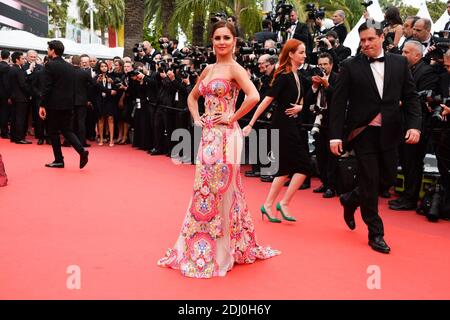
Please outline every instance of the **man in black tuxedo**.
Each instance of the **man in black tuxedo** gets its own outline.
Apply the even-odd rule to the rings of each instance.
[[[292,10],[289,15],[291,23],[291,27],[290,28],[286,30],[288,34],[288,39],[292,39],[293,38],[301,41],[305,44],[306,48],[306,51],[309,52],[312,50],[312,40],[309,33],[308,28],[306,24],[299,21],[298,19],[298,15],[296,11],[297,10]]]
[[[339,10],[335,11],[332,18],[334,25],[330,30],[336,32],[340,43],[343,44],[346,38],[347,34],[347,29],[345,25],[345,12],[342,10]]]
[[[417,206],[422,180],[423,162],[428,144],[431,137],[431,114],[428,110],[426,105],[422,102],[422,124],[420,141],[416,144],[409,144],[403,143],[400,147],[400,162],[405,180],[405,189],[401,196],[397,199],[389,201],[389,208],[393,210],[415,210]],[[424,62],[422,59],[423,52],[421,43],[416,41],[408,41],[404,46],[402,55],[406,57],[418,92],[425,90],[432,90],[436,92],[438,88],[439,77],[434,68]]]
[[[35,138],[38,139],[38,144],[42,144],[45,138],[44,133],[44,122],[40,121],[39,112],[39,107],[38,103],[39,97],[38,92],[34,91],[33,83],[36,83],[36,75],[40,73],[41,70],[43,70],[43,66],[37,63],[38,53],[34,50],[27,50],[26,62],[21,68],[26,72],[27,76],[27,80],[30,85],[31,89],[31,97],[29,101],[29,106],[28,110],[32,111],[31,112],[33,125],[34,126]]]
[[[328,53],[321,53],[318,58],[318,66],[323,73],[320,75],[316,74],[312,76],[312,85],[305,98],[305,106],[308,108],[313,107],[315,118],[314,123],[318,125],[311,132],[315,140],[315,148],[322,185],[318,188],[313,190],[314,193],[323,193],[323,198],[331,198],[335,196],[336,184],[336,179],[337,157],[331,153],[329,146],[329,123],[328,107],[331,103],[333,94],[334,86],[337,79],[337,74],[332,71],[334,62],[332,56]]]
[[[31,142],[26,140],[27,126],[28,103],[31,93],[31,89],[26,78],[26,74],[23,70],[22,67],[25,62],[22,52],[14,52],[11,57],[13,64],[9,71],[9,84],[11,95],[11,100],[13,104],[11,122],[11,141],[20,144],[31,144]]]
[[[382,46],[384,39],[383,31],[379,22],[369,19],[358,28],[362,53],[344,62],[337,80],[330,110],[330,149],[337,157],[343,153],[343,140],[351,141],[358,161],[359,171],[359,186],[349,193],[342,195],[340,199],[344,209],[344,219],[349,228],[353,230],[355,226],[354,213],[360,205],[363,219],[368,226],[369,245],[378,252],[389,253],[390,249],[384,240],[384,230],[383,223],[378,213],[378,194],[380,183],[385,183],[389,186],[393,185],[396,174],[398,145],[405,139],[407,143],[416,144],[420,139],[421,119],[420,103],[406,58],[398,55],[383,52]],[[406,136],[402,133],[402,112],[405,116]],[[348,136],[344,133],[344,126],[347,130]],[[404,109],[400,109],[400,100]]]
[[[86,121],[88,108],[88,104],[91,100],[90,96],[90,92],[94,87],[96,83],[91,76],[91,73],[87,70],[81,68],[81,57],[76,55],[72,57],[72,63],[74,67],[74,115],[73,122],[76,129],[75,131],[78,138],[84,147],[89,147],[86,141]]]
[[[10,138],[8,124],[10,116],[10,106],[8,102],[10,96],[9,79],[9,73],[10,67],[8,63],[9,62],[10,52],[7,50],[1,50],[0,61],[0,137],[6,139]]]
[[[64,158],[61,150],[60,131],[66,140],[70,142],[80,156],[80,169],[87,165],[89,152],[84,149],[76,135],[73,132],[71,126],[74,103],[74,80],[75,74],[73,66],[71,65],[62,58],[64,51],[64,46],[62,42],[58,40],[53,40],[48,43],[48,56],[50,60],[46,65],[44,71],[44,87],[41,98],[41,104],[39,114],[42,119],[47,118],[55,161],[46,165],[46,167],[55,168],[64,168]]]

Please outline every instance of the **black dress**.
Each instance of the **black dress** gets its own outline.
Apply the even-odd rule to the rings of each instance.
[[[267,96],[273,97],[277,101],[277,105],[274,110],[272,125],[272,129],[279,129],[279,150],[278,155],[272,142],[272,149],[275,160],[278,164],[278,171],[274,176],[291,176],[296,173],[300,173],[305,175],[309,175],[311,171],[311,163],[308,150],[304,146],[309,144],[303,141],[298,128],[298,118],[290,117],[284,111],[292,107],[291,103],[295,103],[298,96],[298,90],[293,72],[287,74],[283,73],[278,75],[275,80],[272,87],[268,91]],[[299,101],[304,95],[304,89],[301,90]],[[300,113],[297,115],[300,117]]]

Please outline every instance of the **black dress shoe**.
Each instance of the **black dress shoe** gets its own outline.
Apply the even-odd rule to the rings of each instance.
[[[339,197],[341,205],[344,207],[344,220],[348,227],[352,230],[356,229],[356,224],[354,219],[354,215],[358,205],[355,201],[352,201],[352,193],[350,192],[345,194],[344,194]]]
[[[88,162],[88,159],[89,151],[86,151],[86,150],[80,154],[80,166],[79,164],[80,169],[84,168]]]
[[[399,198],[391,200],[388,201],[388,204],[391,205],[396,205],[400,203],[404,200],[402,197],[399,197]]]
[[[47,145],[51,145],[52,144],[50,139],[46,138],[48,139],[45,140]]]
[[[380,197],[385,198],[391,198],[391,194],[390,194],[389,190],[383,190],[385,191],[381,191],[379,194]]]
[[[64,168],[64,163],[62,162],[51,162],[53,163],[45,164],[45,167],[54,168]]]
[[[246,171],[245,174],[246,177],[258,177],[260,176],[260,172],[256,172],[251,170],[250,171]]]
[[[261,175],[260,178],[261,181],[264,182],[273,182],[274,178],[274,176],[270,175]]]
[[[39,139],[37,143],[39,145],[43,145],[44,144],[44,140],[43,139]]]
[[[18,140],[20,141],[15,141],[16,144],[32,144],[32,142],[31,141],[23,140]]]
[[[336,195],[335,191],[329,188],[323,193],[322,197],[325,198],[332,198]]]
[[[304,182],[299,188],[299,190],[305,190],[310,188],[311,187],[310,182]]]
[[[415,210],[417,206],[417,204],[413,202],[407,200],[403,198],[398,198],[401,199],[401,200],[389,205],[389,208],[392,210]]]
[[[1,138],[6,139],[10,139],[11,138],[9,134],[3,134],[1,135],[0,136]]]
[[[321,186],[313,190],[313,193],[322,193],[326,192],[328,188],[323,184]]]
[[[390,248],[386,243],[383,238],[382,236],[378,236],[371,239],[369,241],[369,247],[370,245],[373,250],[383,253],[389,253],[391,249]]]

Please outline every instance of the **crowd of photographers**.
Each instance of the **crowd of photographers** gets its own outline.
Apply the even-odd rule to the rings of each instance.
[[[73,122],[76,133],[85,147],[95,140],[99,145],[129,144],[153,155],[169,155],[173,145],[171,134],[176,129],[183,128],[194,131],[187,105],[187,98],[203,68],[216,61],[211,47],[190,47],[178,48],[178,41],[161,37],[158,47],[154,47],[147,41],[135,45],[133,49],[134,56],[104,61],[85,55],[71,57],[71,63],[81,71],[76,74],[75,109]],[[325,27],[325,9],[307,4],[307,21],[299,22],[297,10],[280,0],[278,5],[262,22],[262,30],[249,39],[239,38],[235,52],[237,61],[244,67],[263,98],[269,88],[283,43],[290,38],[301,40],[306,44],[307,60],[299,71],[308,89],[303,104],[306,110],[299,119],[299,131],[304,135],[310,133],[314,141],[318,172],[322,185],[314,191],[328,198],[334,197],[339,190],[336,175],[338,160],[329,150],[328,123],[328,108],[333,98],[333,87],[339,75],[339,65],[351,55],[351,50],[343,45],[347,33],[344,11],[338,10],[332,15],[333,26]],[[401,145],[399,162],[405,179],[405,190],[400,198],[389,201],[392,210],[416,210],[421,187],[423,164],[426,153],[432,152],[436,154],[441,177],[436,187],[442,191],[432,193],[441,197],[438,216],[450,215],[450,176],[449,172],[450,154],[449,126],[445,114],[450,110],[446,104],[450,93],[450,42],[446,31],[431,35],[431,20],[409,17],[402,21],[398,8],[392,7],[385,12],[384,30],[385,36],[385,51],[404,55],[407,59],[423,104],[423,124],[421,142],[417,145]],[[38,117],[39,98],[41,87],[40,79],[45,59],[40,63],[36,52],[30,50],[25,57],[19,52],[10,53],[4,49],[1,54],[0,75],[0,135],[18,144],[30,144],[26,137],[28,129],[32,124],[39,145],[47,139],[45,122]],[[252,169],[245,176],[258,177],[263,181],[272,181],[272,175],[262,175],[260,159],[253,159]],[[277,106],[270,106],[254,129],[269,129],[273,109]],[[225,18],[235,25],[237,35],[241,34],[235,18],[218,13],[211,16],[211,23]],[[183,162],[193,162],[192,155],[180,155]],[[433,203],[432,199],[421,209],[428,212]],[[242,121],[243,126],[253,116],[251,112]],[[389,190],[380,190],[380,195],[389,197]],[[308,179],[301,188],[310,188]],[[236,106],[246,97],[241,95]],[[362,3],[367,9],[371,1]],[[450,29],[450,22],[445,28]]]

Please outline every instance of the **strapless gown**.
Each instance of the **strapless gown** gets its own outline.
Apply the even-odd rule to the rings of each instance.
[[[248,209],[241,180],[240,167],[240,160],[243,142],[242,132],[237,122],[230,126],[222,125],[212,125],[211,116],[219,112],[233,115],[239,90],[236,84],[227,80],[215,78],[206,85],[200,83],[199,88],[200,94],[205,97],[205,109],[207,125],[203,127],[201,140],[196,162],[196,167],[193,194],[178,239],[173,248],[168,250],[165,257],[158,261],[158,265],[180,270],[184,276],[196,278],[210,278],[214,276],[225,276],[232,268],[235,263],[242,264],[249,264],[254,262],[258,259],[265,259],[281,254],[278,250],[258,245],[253,221]]]

